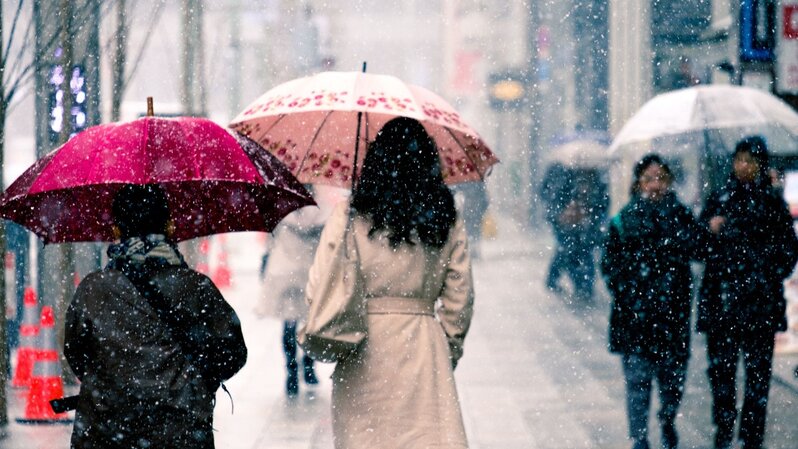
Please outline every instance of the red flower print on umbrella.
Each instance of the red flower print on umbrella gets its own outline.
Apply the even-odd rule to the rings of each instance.
[[[285,163],[300,182],[325,184],[348,188],[352,186],[353,166],[359,168],[362,163],[368,144],[387,121],[398,116],[410,117],[420,121],[435,141],[440,150],[449,153],[441,157],[442,171],[448,184],[482,180],[498,160],[484,141],[475,130],[465,123],[455,109],[439,96],[425,88],[406,83],[393,76],[353,72],[324,72],[313,76],[296,79],[274,87],[248,106],[230,123],[230,127],[260,143]],[[274,146],[274,142],[290,142],[291,145]],[[356,141],[360,150],[355,153]]]

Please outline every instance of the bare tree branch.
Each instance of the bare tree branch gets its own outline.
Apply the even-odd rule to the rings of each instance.
[[[148,25],[143,42],[137,50],[130,69],[121,81],[118,87],[118,95],[122,95],[135,75],[140,64],[143,59],[144,54],[155,32],[153,32],[158,25],[161,17],[161,13],[165,6],[164,2],[156,4],[155,8],[151,12],[147,21]],[[134,16],[133,14],[127,14],[127,20],[124,27],[117,27],[113,33],[105,42],[102,47],[104,53],[109,53],[118,41],[118,36],[122,28],[131,29]],[[113,1],[106,4],[112,4],[117,2]]]
[[[132,79],[136,72],[139,65],[140,65],[145,50],[148,45],[150,40],[154,33],[153,32],[159,21],[161,16],[160,12],[164,8],[164,3],[158,3],[152,14],[154,20],[149,20],[149,26],[143,42],[135,58],[132,66],[122,85],[122,92],[126,88],[128,84]]]
[[[7,74],[6,79],[12,79],[17,76],[21,76],[18,73],[25,64],[33,64],[30,60],[26,61],[25,57],[26,53],[29,53],[30,43],[33,42],[33,21],[29,21],[23,35],[24,37],[23,44],[19,46],[13,59],[14,63],[10,70],[6,70]],[[4,62],[3,67],[7,67]]]
[[[33,60],[25,60],[25,54],[31,49],[27,43],[33,41],[31,37],[34,32],[31,21],[25,31],[25,44],[20,46],[13,59],[13,65],[10,71],[6,71],[7,75],[3,82],[7,87],[3,100],[9,105],[19,89],[32,80],[37,68]],[[54,63],[52,51],[57,47],[58,39],[61,34],[62,27],[61,22],[57,17],[57,8],[46,8],[44,12],[46,14],[43,18],[45,22],[53,23],[55,28],[42,47],[47,55],[44,59],[44,64]],[[110,8],[105,8],[100,17],[95,19],[90,1],[82,4],[80,8],[76,9],[74,16],[76,20],[71,21],[72,25],[68,31],[70,35],[75,34],[80,27],[93,20],[101,20]],[[101,6],[114,3],[113,0],[101,1]],[[19,0],[20,5],[25,0]]]
[[[24,90],[19,90],[11,103],[7,103],[6,110],[6,116],[11,115],[11,112],[15,110],[17,106],[23,103],[25,99],[29,97],[32,93],[34,89],[26,89]]]
[[[11,28],[9,32],[9,39],[7,43],[6,47],[3,52],[3,58],[0,63],[2,67],[6,67],[7,60],[14,39],[16,28],[18,21],[25,0],[19,0],[15,12]]]

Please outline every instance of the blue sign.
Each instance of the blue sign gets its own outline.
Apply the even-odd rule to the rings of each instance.
[[[776,16],[775,0],[741,0],[740,17],[740,60],[746,62],[769,62],[773,61],[774,48],[775,44]]]

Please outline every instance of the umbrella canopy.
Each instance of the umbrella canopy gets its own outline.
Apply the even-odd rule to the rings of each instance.
[[[612,141],[610,134],[606,130],[588,129],[579,129],[571,132],[555,135],[549,142],[549,146],[558,146],[575,141],[585,140],[597,142],[606,146],[609,146]]]
[[[771,150],[775,153],[795,151],[798,134],[798,114],[776,96],[754,88],[730,85],[706,85],[681,89],[656,96],[641,107],[623,127],[610,146],[611,153],[626,145],[669,138],[683,138],[688,134],[693,134],[692,139],[711,139],[724,148],[731,148],[736,141],[747,135],[759,134],[765,137]]]
[[[252,138],[280,158],[302,183],[318,183],[347,188],[351,187],[356,139],[361,138],[359,148],[364,149],[386,122],[398,116],[410,117],[420,121],[438,146],[444,179],[448,184],[482,180],[498,160],[478,134],[464,122],[451,105],[427,89],[405,83],[395,77],[357,72],[324,72],[313,76],[292,80],[268,91],[250,105],[230,123],[230,127]],[[359,151],[357,165],[362,164],[365,151]]]
[[[552,149],[544,155],[543,161],[546,166],[555,163],[559,163],[568,168],[583,168],[587,169],[596,168],[604,168],[610,165],[611,159],[607,151],[607,146],[595,140],[575,140],[556,147]]]
[[[99,125],[87,129],[36,162],[13,183],[0,198],[0,216],[27,227],[48,243],[88,241],[113,241],[112,201],[117,191],[125,184],[158,184],[165,191],[175,227],[174,239],[178,241],[217,233],[241,231],[270,231],[285,215],[298,208],[314,203],[311,196],[280,162],[251,140],[223,128],[207,119],[183,117],[179,118],[144,117],[133,121]]]

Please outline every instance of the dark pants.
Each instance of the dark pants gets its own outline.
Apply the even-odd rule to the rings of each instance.
[[[547,286],[552,289],[556,288],[563,271],[570,277],[574,287],[574,296],[580,299],[588,300],[592,298],[595,279],[595,266],[593,246],[586,237],[575,233],[567,233],[555,231],[557,246],[549,267],[547,282]]]
[[[288,372],[289,380],[294,382],[297,377],[298,368],[297,355],[297,339],[296,335],[297,327],[297,321],[293,320],[286,320],[284,323],[282,343],[283,343],[283,349],[286,359],[286,367]],[[308,376],[308,372],[313,372],[314,360],[304,353],[302,359],[303,368]]]
[[[683,395],[688,360],[674,357],[664,357],[659,362],[639,355],[625,354],[622,358],[622,362],[626,388],[627,413],[629,424],[629,437],[634,440],[642,440],[647,438],[648,420],[651,398],[652,381],[656,378],[661,407],[658,413],[658,418],[662,426],[673,426],[676,415]]]
[[[740,421],[739,438],[746,449],[761,449],[764,438],[768,397],[771,377],[774,342],[774,334],[770,332],[745,332],[738,329],[717,327],[710,330],[707,335],[708,356],[709,360],[708,375],[713,397],[713,419],[717,428],[716,445],[722,447],[728,445],[733,439],[735,421],[738,413],[736,405],[736,375],[740,353],[742,353],[745,373],[745,385],[743,406]]]

